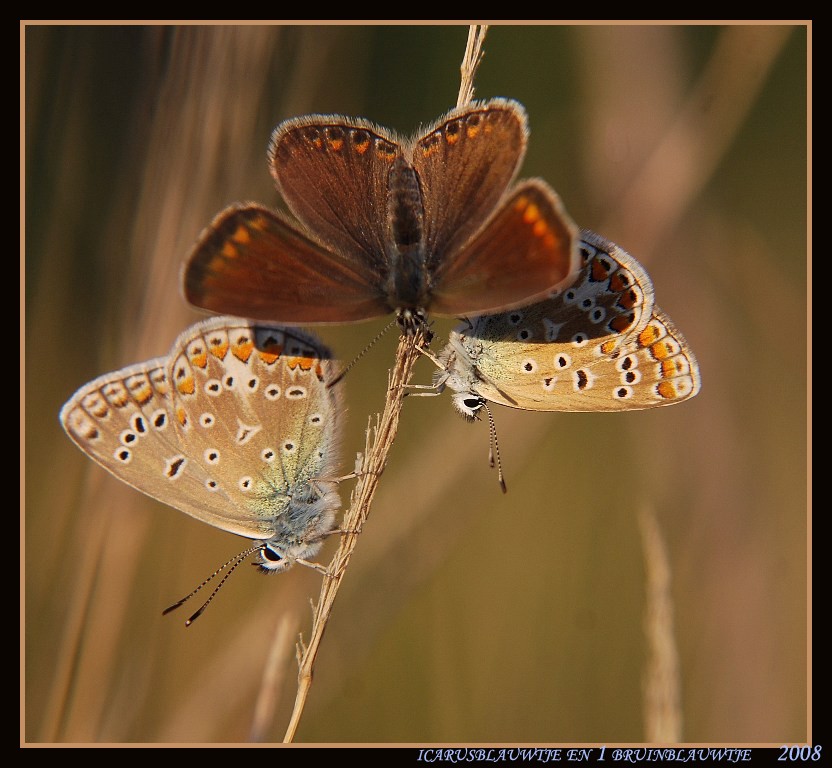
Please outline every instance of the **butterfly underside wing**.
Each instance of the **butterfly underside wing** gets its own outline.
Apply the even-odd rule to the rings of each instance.
[[[314,336],[297,330],[222,316],[196,324],[180,335],[167,358],[159,358],[101,376],[78,390],[62,409],[59,419],[78,447],[116,477],[152,497],[216,527],[252,539],[262,540],[270,555],[264,567],[278,570],[318,550],[323,537],[334,527],[334,515],[340,505],[335,483],[342,403],[339,387],[326,387],[335,375],[330,353]]]
[[[549,411],[619,411],[649,408],[681,402],[696,395],[700,386],[699,370],[692,350],[666,314],[655,305],[652,283],[643,267],[623,249],[589,230],[582,230],[579,239],[582,266],[576,281],[544,301],[504,313],[473,318],[452,332],[438,359],[444,368],[436,374],[435,383],[455,390],[454,404],[463,415],[473,416],[485,400],[521,409]]]

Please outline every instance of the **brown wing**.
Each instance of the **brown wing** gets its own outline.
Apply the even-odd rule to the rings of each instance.
[[[277,213],[256,205],[233,206],[222,212],[204,232],[185,263],[183,275],[184,297],[195,306],[214,312],[290,324],[351,322],[384,315],[391,311],[379,286],[380,275],[365,262],[344,257],[326,249],[302,233]]]
[[[304,224],[312,235],[334,251],[360,260],[377,272],[387,273],[388,221],[387,208],[389,171],[394,160],[401,155],[401,147],[394,137],[369,121],[333,116],[313,115],[286,121],[277,127],[272,136],[269,153],[270,168],[278,189],[292,213]]]
[[[577,228],[565,211],[557,195],[541,180],[530,180],[518,185],[484,229],[449,260],[442,262],[433,276],[431,310],[439,315],[477,315],[501,311],[528,304],[546,297],[551,291],[570,283],[581,265],[577,244]]]
[[[411,161],[420,178],[425,210],[427,266],[429,272],[433,271],[479,230],[495,208],[515,175],[525,154],[528,130],[525,111],[518,102],[498,99],[482,103],[475,103],[449,113],[414,144]]]

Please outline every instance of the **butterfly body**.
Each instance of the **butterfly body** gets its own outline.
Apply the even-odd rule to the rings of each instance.
[[[237,318],[219,317],[194,325],[178,337],[169,355],[107,374],[80,388],[62,408],[60,419],[69,436],[87,454],[116,477],[148,495],[216,527],[260,542],[259,565],[266,570],[282,570],[318,551],[325,536],[332,531],[340,501],[334,480],[341,405],[340,388],[326,386],[333,374],[329,353],[312,335],[268,324],[254,324]]]
[[[582,229],[579,238],[582,266],[575,282],[545,300],[505,313],[476,317],[454,330],[439,357],[441,368],[435,376],[435,385],[454,389],[454,405],[463,416],[473,418],[486,401],[527,410],[596,412],[641,409],[681,402],[697,394],[700,384],[698,365],[684,337],[655,303],[652,284],[646,272],[630,254],[594,232]]]
[[[516,101],[496,99],[455,109],[409,141],[364,119],[319,114],[285,121],[275,129],[269,148],[269,164],[276,186],[293,217],[252,204],[235,205],[221,213],[201,237],[186,262],[183,277],[185,298],[202,309],[294,324],[352,322],[394,313],[403,316],[479,314],[525,304],[568,282],[577,268],[576,229],[556,194],[541,180],[527,180],[510,187],[525,153],[528,132],[525,111]]]

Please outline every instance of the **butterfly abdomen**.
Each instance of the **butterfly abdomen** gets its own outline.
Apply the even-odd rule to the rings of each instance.
[[[421,188],[416,170],[400,155],[390,168],[388,191],[388,212],[391,240],[393,247],[390,256],[391,268],[387,289],[387,293],[392,307],[399,309],[423,309],[428,299],[425,276],[424,207]]]

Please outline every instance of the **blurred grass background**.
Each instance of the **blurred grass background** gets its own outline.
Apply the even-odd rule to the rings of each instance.
[[[558,190],[575,220],[619,243],[646,264],[659,302],[686,336],[700,362],[703,387],[697,399],[673,408],[623,414],[546,414],[494,409],[509,492],[503,496],[487,463],[487,428],[455,417],[448,395],[407,401],[398,440],[327,631],[298,742],[643,742],[651,732],[644,687],[652,659],[645,621],[653,555],[646,557],[638,520],[646,513],[664,537],[679,684],[677,737],[687,742],[798,743],[807,740],[807,29],[803,26],[491,26],[474,95],[518,98],[530,113],[531,138],[522,176],[543,176]],[[314,112],[356,114],[408,134],[455,105],[466,26],[27,26],[25,34],[25,596],[22,742],[237,742],[247,740],[264,667],[273,652],[279,697],[269,740],[281,740],[295,694],[294,638],[309,627],[320,576],[303,567],[270,579],[241,568],[194,627],[160,612],[243,546],[243,541],[148,499],[110,477],[73,446],[57,422],[58,409],[77,387],[101,373],[165,353],[180,330],[201,316],[179,297],[179,266],[201,230],[227,204],[245,199],[278,206],[264,156],[271,129],[283,118]],[[368,415],[381,409],[394,342],[391,334],[346,379],[349,412],[344,468],[361,448]],[[386,321],[319,330],[343,359],[351,359]],[[437,346],[453,324],[437,322]]]

